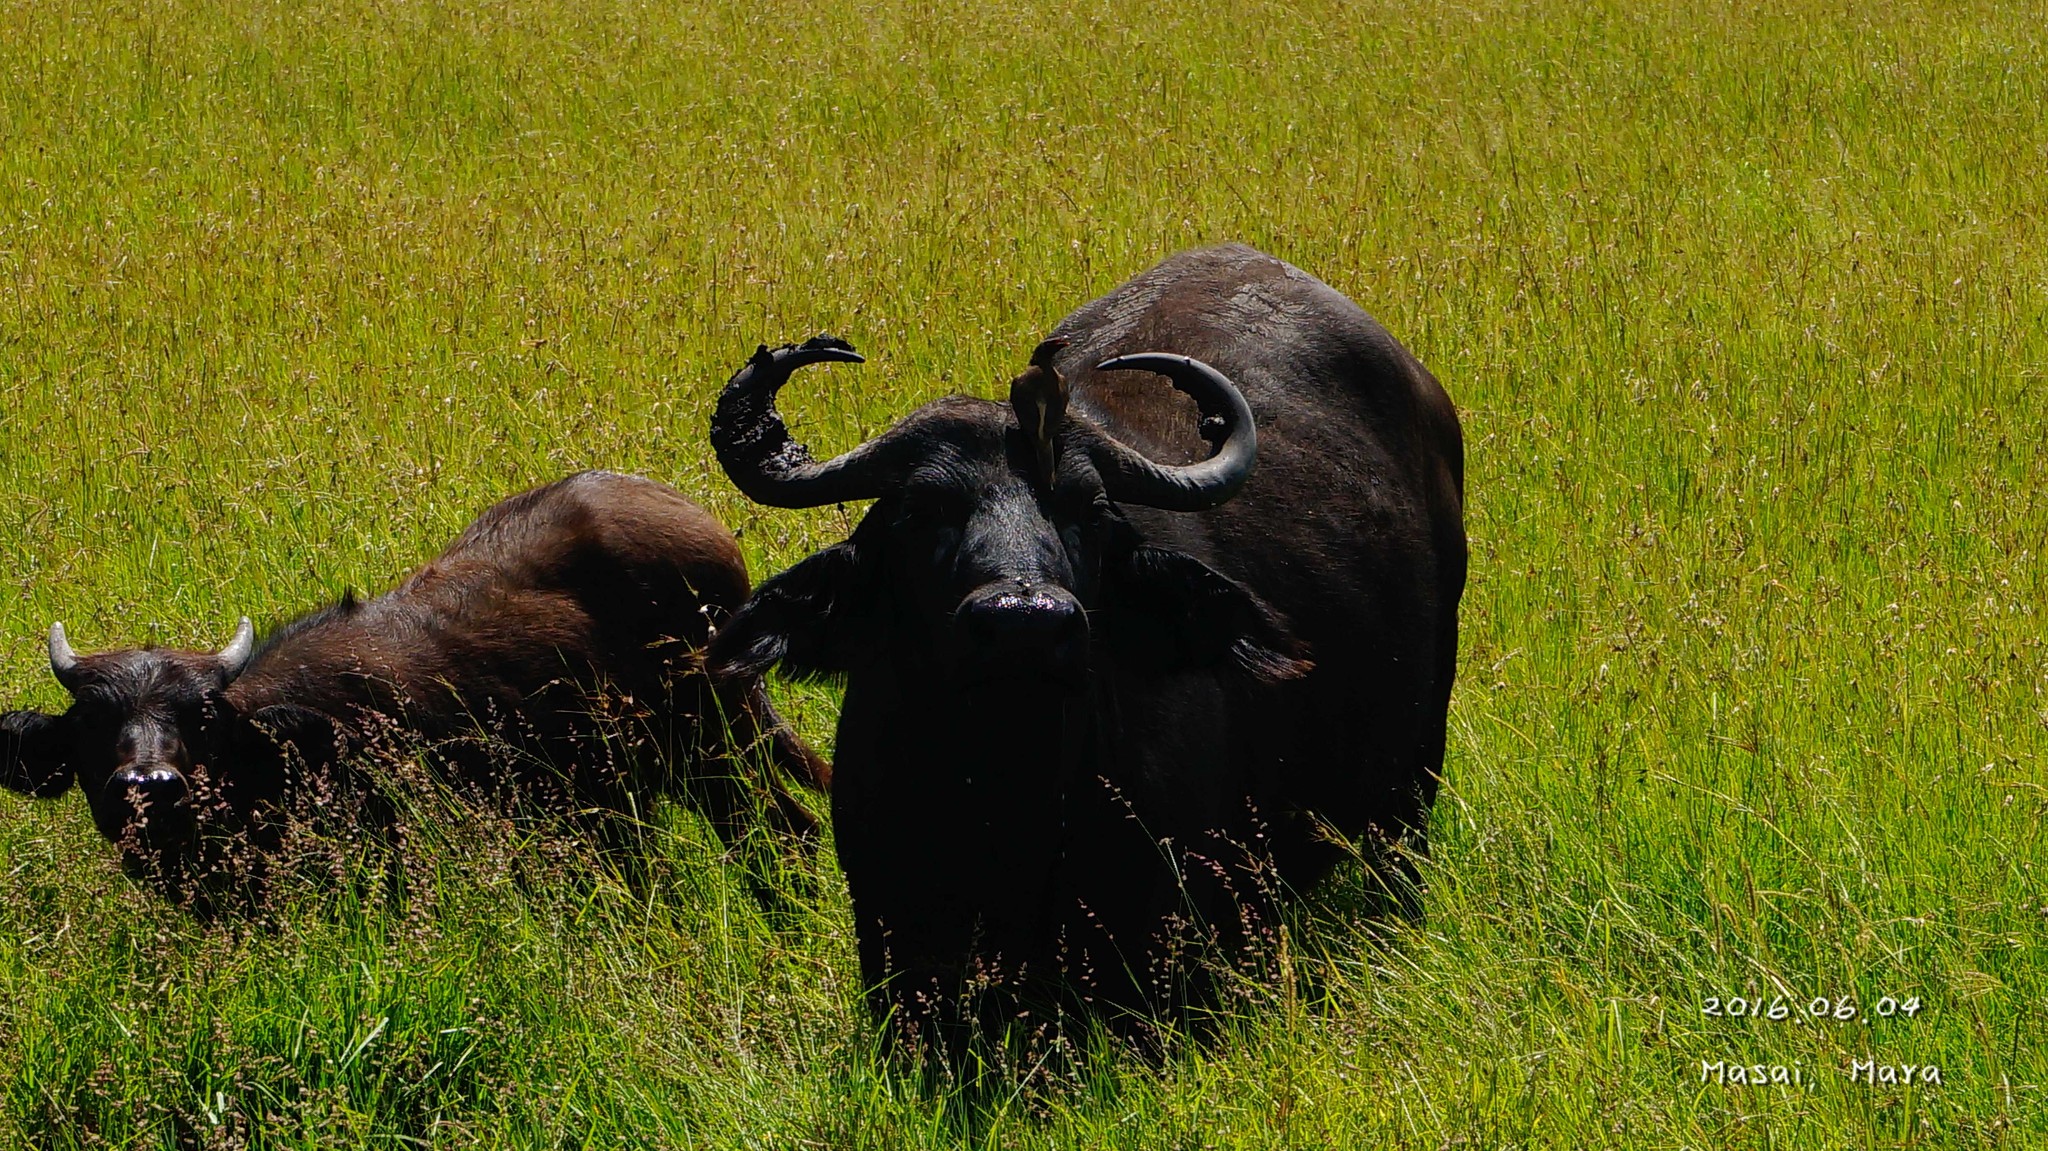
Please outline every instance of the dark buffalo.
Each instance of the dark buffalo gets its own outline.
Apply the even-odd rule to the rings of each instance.
[[[780,830],[809,838],[815,820],[775,779],[752,781],[738,754],[758,740],[779,768],[820,787],[830,769],[783,727],[754,676],[712,683],[696,665],[713,622],[746,599],[749,582],[736,541],[714,517],[664,485],[639,477],[587,471],[504,501],[484,512],[444,553],[391,592],[363,603],[351,596],[258,639],[247,618],[219,653],[148,649],[78,656],[58,623],[48,637],[51,669],[75,701],[62,716],[19,710],[0,716],[0,784],[33,797],[56,798],[77,782],[103,835],[120,845],[129,868],[177,897],[209,890],[202,881],[245,846],[272,847],[293,798],[349,783],[330,770],[368,748],[417,753],[470,790],[497,794],[521,808],[593,815],[600,832],[619,829],[608,817],[643,813],[660,793],[681,792],[730,844],[746,832],[762,789],[771,822]]]
[[[1008,405],[958,395],[934,401],[847,455],[819,463],[786,431],[773,399],[796,366],[861,358],[831,337],[757,354],[724,389],[711,429],[726,474],[756,502],[795,508],[874,498],[852,535],[765,582],[713,640],[710,666],[724,673],[846,677],[832,800],[838,852],[851,889],[863,974],[877,1008],[956,1036],[1041,1002],[1151,1014],[1203,986],[1187,948],[1231,957],[1270,927],[1270,894],[1315,883],[1351,850],[1402,889],[1441,771],[1465,564],[1460,423],[1431,373],[1353,302],[1300,270],[1243,246],[1222,246],[1174,257],[1062,321],[1012,386]]]

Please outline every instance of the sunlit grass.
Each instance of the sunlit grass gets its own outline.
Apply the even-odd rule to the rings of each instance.
[[[786,923],[766,923],[698,824],[671,818],[651,888],[624,887],[543,844],[490,838],[421,847],[416,902],[305,890],[269,930],[200,927],[122,880],[80,803],[0,799],[0,1142],[63,1145],[491,1146],[2022,1147],[2048,1139],[2048,655],[2043,649],[2048,333],[2048,50],[2026,5],[1194,4],[751,5],[58,3],[0,11],[0,684],[11,706],[61,707],[40,637],[60,617],[82,650],[144,642],[218,646],[239,614],[281,619],[353,587],[381,591],[501,495],[591,465],[672,481],[740,529],[758,578],[841,536],[855,512],[757,510],[724,483],[703,441],[711,396],[754,345],[826,330],[852,338],[871,362],[804,376],[784,405],[820,448],[843,448],[947,390],[993,394],[1059,316],[1172,250],[1226,238],[1257,243],[1353,295],[1439,374],[1464,416],[1473,565],[1426,922],[1381,938],[1325,929],[1295,940],[1306,993],[1254,999],[1215,1047],[1152,1066],[1108,1057],[1066,1089],[991,1098],[919,1085],[876,1060],[837,873]],[[1704,999],[1783,999],[1920,997],[1918,1016],[1844,1024],[1702,1017]],[[1801,1067],[1801,1089],[1703,1086],[1702,1059]],[[1940,1086],[1850,1085],[1855,1059],[1941,1067]],[[830,743],[830,693],[778,688],[809,735]]]

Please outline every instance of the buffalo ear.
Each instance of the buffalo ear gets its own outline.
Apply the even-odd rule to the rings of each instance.
[[[74,773],[66,757],[67,732],[62,718],[34,711],[0,712],[0,786],[34,798],[56,798],[71,788]]]
[[[876,653],[881,636],[874,622],[877,609],[866,562],[852,539],[822,550],[761,584],[747,602],[714,634],[708,650],[707,669],[716,677],[759,676],[779,662],[785,674],[797,678],[816,678],[845,672]]]
[[[1136,665],[1167,669],[1229,665],[1257,680],[1269,682],[1299,679],[1313,667],[1303,644],[1294,637],[1274,610],[1252,591],[1186,553],[1148,546],[1137,546],[1109,569],[1105,589],[1113,610],[1103,613],[1117,657]]]

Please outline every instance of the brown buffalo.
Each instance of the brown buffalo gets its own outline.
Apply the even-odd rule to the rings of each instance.
[[[823,788],[830,769],[783,726],[753,675],[712,683],[698,664],[713,623],[744,601],[750,587],[732,535],[708,513],[662,483],[594,470],[512,497],[485,511],[448,549],[390,593],[362,602],[353,596],[257,637],[247,618],[222,651],[126,650],[80,656],[59,623],[49,633],[50,668],[75,701],[61,716],[21,710],[0,716],[0,785],[47,799],[79,786],[103,835],[120,846],[130,870],[183,897],[245,846],[272,847],[293,799],[328,788],[366,793],[360,771],[335,771],[373,748],[416,754],[465,790],[507,798],[520,809],[578,814],[604,836],[663,794],[679,793],[733,844],[761,810],[776,830],[810,840],[815,820],[775,777],[776,770]],[[765,776],[746,765],[761,759],[775,765]]]

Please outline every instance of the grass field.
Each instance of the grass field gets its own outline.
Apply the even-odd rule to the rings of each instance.
[[[107,1147],[2048,1147],[2048,400],[2048,46],[2038,5],[1598,2],[1118,4],[660,3],[5,2],[0,52],[0,700],[57,710],[41,637],[60,618],[79,647],[223,644],[238,614],[277,620],[354,587],[381,591],[499,496],[586,465],[639,471],[676,483],[740,528],[758,579],[844,533],[854,513],[756,510],[719,476],[704,442],[711,397],[754,345],[828,330],[854,339],[871,363],[805,375],[784,405],[819,448],[839,450],[948,390],[993,395],[1058,317],[1174,249],[1239,238],[1293,261],[1356,298],[1441,377],[1464,418],[1472,573],[1425,921],[1380,935],[1324,928],[1295,938],[1299,984],[1252,992],[1220,1043],[1153,1066],[1108,1056],[1062,1087],[972,1094],[890,1071],[862,1009],[843,885],[829,864],[788,922],[765,922],[698,823],[671,817],[651,886],[628,890],[557,848],[457,826],[415,858],[418,897],[400,907],[308,886],[287,893],[273,928],[203,928],[126,882],[76,796],[42,804],[0,795],[0,1145]],[[1703,1084],[1702,1062],[1798,1068],[1800,1086]],[[809,736],[830,744],[831,695],[779,688]],[[1939,1084],[1849,1081],[1856,1062],[1939,1067]],[[1709,997],[1791,1005],[1786,1020],[1704,1016]],[[1861,1009],[1853,1022],[1806,1018],[1817,997]]]

